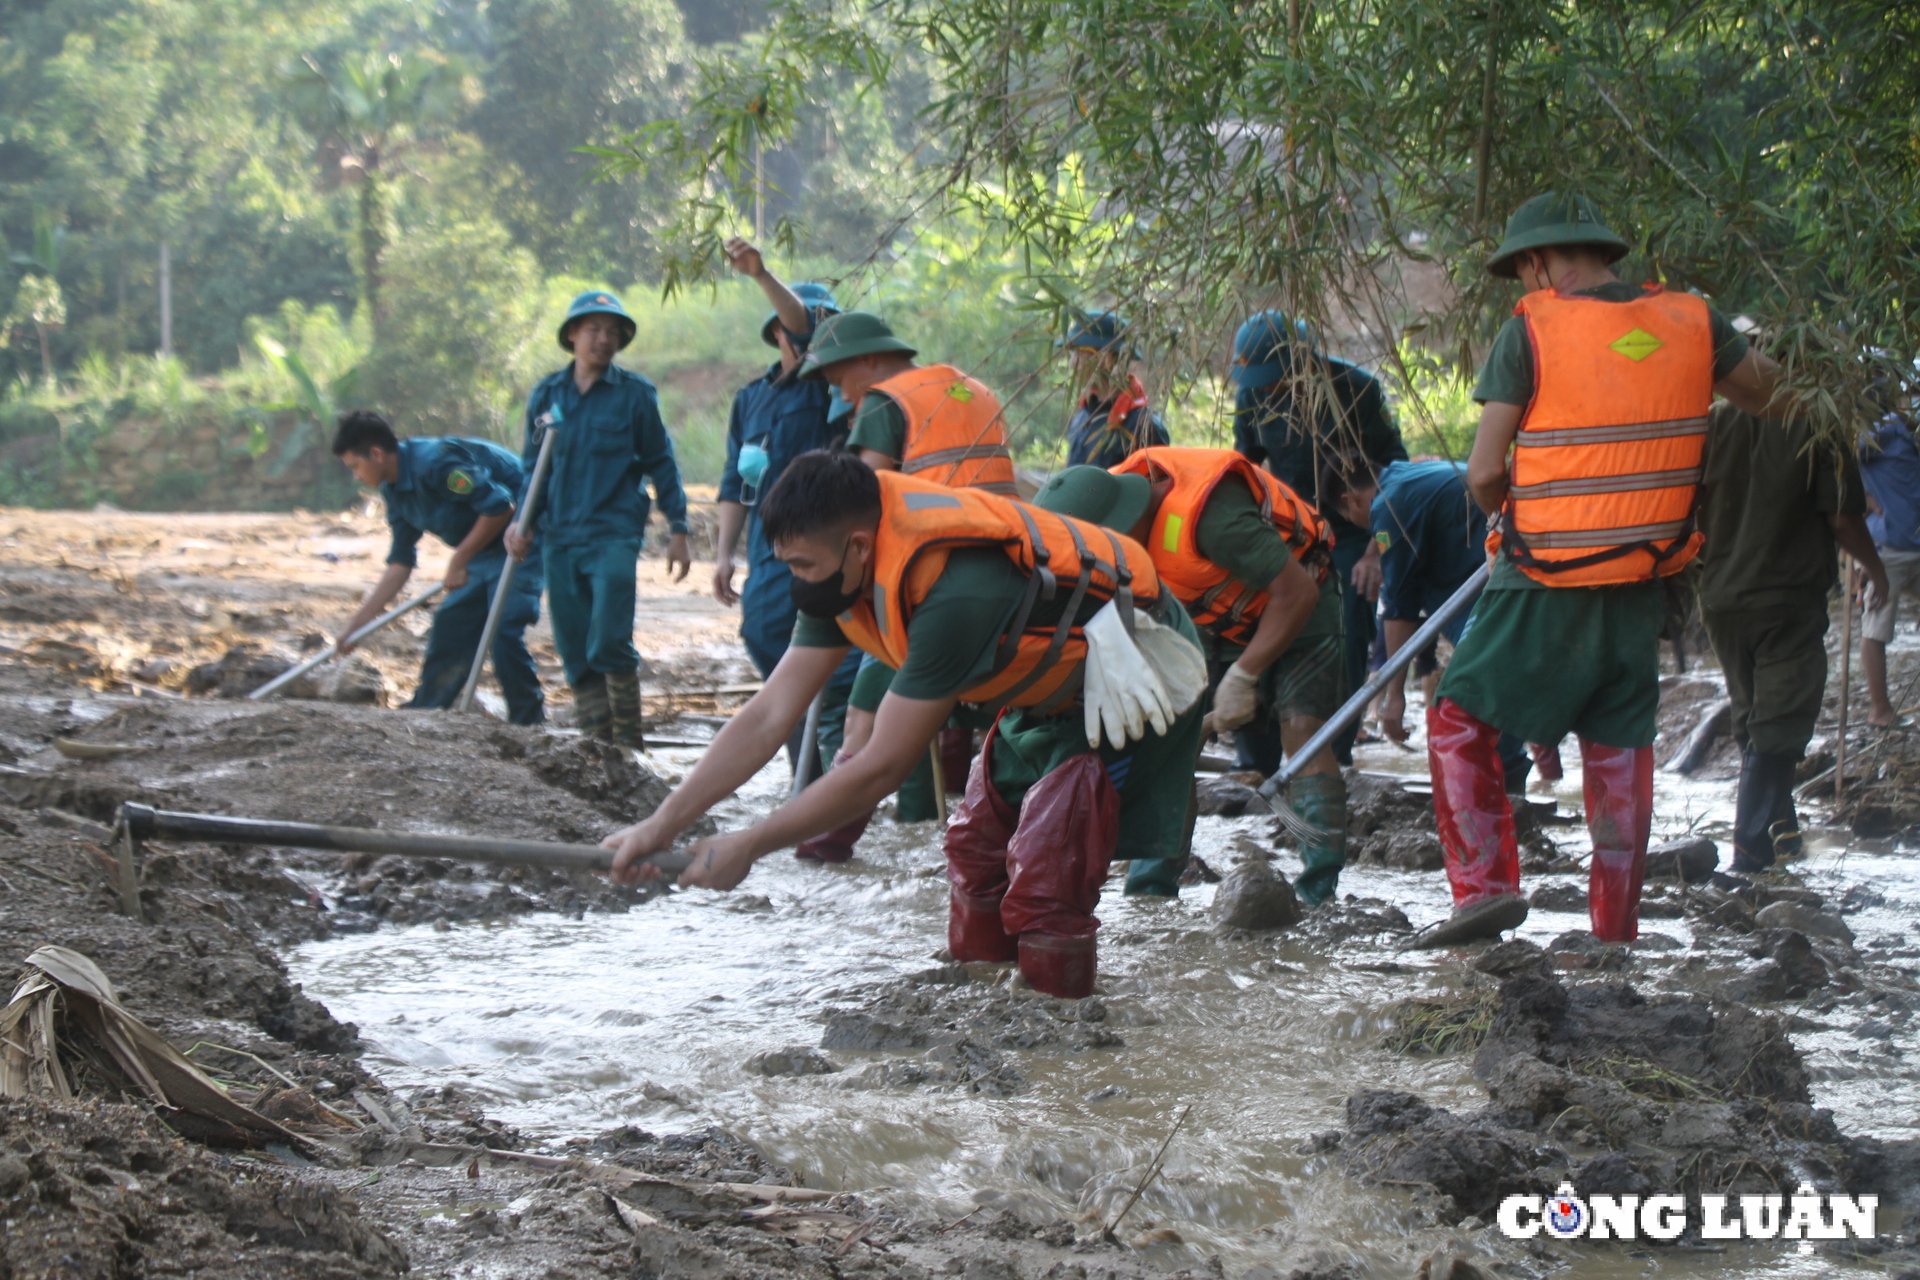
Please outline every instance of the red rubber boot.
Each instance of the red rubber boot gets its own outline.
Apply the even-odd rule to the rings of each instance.
[[[1117,844],[1119,797],[1097,753],[1087,752],[1074,756],[1035,783],[1026,793],[1008,850],[1010,882],[1000,913],[1008,933],[1018,935],[1021,972],[1033,988],[1060,998],[1077,999],[1092,993],[1096,965],[1094,936],[1100,921],[1093,915]]]
[[[1504,788],[1504,770],[1498,755],[1499,730],[1482,722],[1450,699],[1440,698],[1428,710],[1429,757],[1437,824],[1456,910],[1493,897],[1519,894],[1519,864],[1511,805]]]
[[[1626,749],[1580,740],[1587,822],[1593,850],[1589,894],[1590,927],[1600,941],[1619,943],[1635,941],[1653,807],[1653,747]]]
[[[1534,763],[1535,769],[1540,779],[1551,784],[1563,780],[1563,767],[1558,744],[1528,743],[1527,749]]]
[[[1093,993],[1097,966],[1097,942],[1094,936],[1079,938],[1030,932],[1020,935],[1018,943],[1018,958],[1021,974],[1033,989],[1061,999],[1081,999]]]
[[[838,828],[803,841],[795,847],[794,855],[798,860],[827,864],[845,863],[853,858],[856,844],[864,833],[871,819],[873,810],[868,812]],[[851,757],[847,752],[837,752],[832,764],[836,767]]]
[[[949,950],[955,961],[1007,961],[1017,959],[1017,943],[1002,924],[1002,902],[1009,884],[1008,851],[1017,818],[1013,809],[1004,803],[991,783],[987,763],[994,735],[989,734],[986,747],[972,766],[964,797],[953,812],[944,839],[950,889]]]

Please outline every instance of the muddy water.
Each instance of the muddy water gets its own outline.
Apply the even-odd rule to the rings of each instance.
[[[1454,988],[1458,962],[1356,942],[1318,950],[1288,939],[1231,945],[1211,936],[1205,911],[1212,889],[1190,890],[1179,904],[1102,903],[1102,979],[1125,1050],[1015,1056],[1032,1089],[1007,1100],[941,1090],[867,1091],[846,1087],[867,1055],[837,1052],[841,1075],[764,1079],[742,1069],[760,1051],[819,1042],[821,1008],[858,999],[864,985],[924,968],[944,942],[945,893],[934,829],[878,821],[853,865],[824,871],[775,855],[736,894],[680,893],[619,916],[540,918],[501,927],[401,928],[305,946],[293,960],[294,975],[338,1016],[360,1024],[386,1080],[397,1085],[454,1083],[485,1096],[492,1115],[555,1140],[625,1123],[663,1132],[716,1122],[753,1141],[816,1187],[893,1187],[897,1198],[954,1218],[983,1203],[1069,1216],[1088,1204],[1113,1212],[1185,1104],[1194,1111],[1129,1227],[1171,1226],[1186,1242],[1153,1246],[1175,1267],[1218,1253],[1231,1275],[1313,1245],[1345,1248],[1383,1275],[1404,1275],[1448,1233],[1415,1227],[1411,1202],[1393,1189],[1363,1189],[1296,1150],[1306,1134],[1342,1125],[1344,1098],[1359,1086],[1408,1089],[1439,1105],[1472,1110],[1485,1098],[1460,1061],[1396,1057],[1377,1047],[1392,1000]],[[1817,1098],[1849,1132],[1914,1136],[1913,1025],[1882,1041],[1852,1035],[1863,1015],[1841,1007],[1797,1039],[1815,1070]],[[1920,943],[1920,855],[1819,839],[1802,873],[1829,895],[1867,881],[1890,903],[1848,917],[1862,945],[1903,931]],[[1835,1264],[1787,1246],[1738,1246],[1724,1255],[1573,1249],[1579,1276],[1831,1275]],[[1656,839],[1694,829],[1723,837],[1731,787],[1661,777]],[[1442,875],[1360,868],[1344,873],[1342,891],[1398,902],[1417,926],[1442,916],[1448,904]],[[1266,819],[1201,819],[1195,850],[1219,868],[1231,864],[1235,836],[1265,834]],[[723,823],[764,811],[784,793],[784,765],[774,764],[728,805]],[[1424,775],[1424,756],[1376,746],[1362,751],[1365,768]],[[1685,950],[1637,956],[1635,981],[1657,987]],[[1522,934],[1542,943],[1585,918],[1538,911]],[[1642,927],[1690,945],[1686,922],[1654,919]],[[1569,755],[1562,807],[1579,806],[1578,760]]]

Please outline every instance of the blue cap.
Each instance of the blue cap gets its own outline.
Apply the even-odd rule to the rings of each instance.
[[[1232,376],[1234,383],[1241,387],[1257,387],[1267,385],[1288,375],[1292,368],[1292,353],[1295,346],[1304,346],[1311,352],[1315,347],[1311,330],[1303,320],[1291,320],[1281,311],[1269,310],[1255,314],[1240,326],[1235,337]]]
[[[838,314],[841,310],[832,292],[827,286],[813,282],[802,282],[789,287],[807,310],[811,319],[816,326],[825,315]],[[762,326],[761,335],[764,343],[770,346],[778,346],[773,329],[778,320],[778,312],[769,312]],[[798,338],[794,345],[802,350],[811,336],[811,332]],[[790,340],[795,338],[790,332]]]
[[[624,331],[620,344],[621,349],[630,343],[637,330],[637,325],[613,293],[601,290],[590,290],[580,294],[574,299],[560,325],[557,336],[561,349],[571,352],[572,346],[567,334],[568,327],[582,317],[594,314],[606,314],[614,316],[623,322]]]
[[[1055,344],[1066,348],[1104,352],[1122,347],[1127,321],[1116,313],[1111,311],[1089,313],[1071,327],[1066,337]],[[1137,347],[1127,342],[1124,352],[1129,358],[1138,358],[1140,354]]]

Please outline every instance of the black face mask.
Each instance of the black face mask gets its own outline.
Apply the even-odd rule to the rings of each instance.
[[[790,577],[790,593],[792,601],[800,613],[819,619],[831,619],[851,608],[863,595],[863,586],[856,586],[852,591],[843,591],[840,585],[843,580],[847,553],[851,545],[849,539],[835,572],[823,580],[811,582],[794,575]]]

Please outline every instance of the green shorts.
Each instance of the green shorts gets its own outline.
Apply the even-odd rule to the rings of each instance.
[[[1305,716],[1324,722],[1335,714],[1351,692],[1346,667],[1342,594],[1332,577],[1322,588],[1318,605],[1288,649],[1262,673],[1258,685],[1259,702],[1278,722]],[[1244,647],[1209,637],[1212,641],[1212,673],[1215,684],[1225,669],[1244,652]]]
[[[1114,860],[1184,858],[1186,851],[1187,821],[1207,699],[1203,697],[1170,725],[1167,734],[1152,734],[1119,748],[1103,745],[1098,752],[1119,795],[1119,838]],[[1005,803],[1017,810],[1029,787],[1071,757],[1088,750],[1083,710],[1077,705],[1065,712],[1044,716],[1016,707],[1000,718],[991,759],[993,785]],[[1184,613],[1176,608],[1168,612],[1184,636],[1199,641],[1199,636]]]
[[[1452,700],[1481,721],[1528,742],[1556,743],[1570,733],[1602,745],[1631,749],[1653,744],[1659,698],[1657,641],[1665,619],[1662,592],[1658,581],[1603,586],[1483,591],[1440,684],[1437,695]]]

